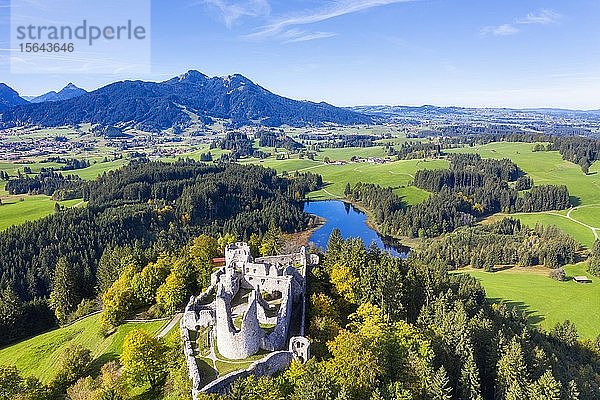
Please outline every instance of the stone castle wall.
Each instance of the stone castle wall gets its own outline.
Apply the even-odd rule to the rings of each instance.
[[[193,394],[195,399],[200,390],[207,393],[220,393],[228,388],[235,379],[250,375],[269,375],[288,367],[293,357],[305,363],[309,356],[309,341],[305,338],[294,337],[290,339],[288,351],[282,351],[287,345],[291,330],[296,332],[299,327],[291,323],[292,315],[296,318],[304,318],[306,285],[305,279],[308,256],[305,247],[297,254],[257,258],[253,261],[247,243],[236,243],[228,246],[225,253],[226,266],[220,268],[211,275],[211,285],[209,289],[196,298],[191,298],[180,323],[181,335],[184,342],[184,351],[194,389]],[[200,385],[200,377],[189,333],[212,325],[218,352],[224,357],[230,359],[245,359],[255,354],[262,349],[273,352],[244,371],[234,372],[216,380],[201,390]],[[241,315],[240,308],[244,309],[241,326],[238,330],[233,323],[232,301],[242,287],[250,291],[246,306],[235,306],[235,314]],[[272,316],[275,309],[262,298],[261,292],[276,293],[281,294],[281,304],[276,315]],[[267,333],[261,328],[261,324],[275,325],[271,333]],[[304,321],[300,321],[300,332],[303,333]],[[314,257],[308,259],[313,263]]]
[[[270,376],[288,368],[293,359],[293,354],[289,351],[279,351],[269,354],[264,358],[253,363],[245,370],[237,371],[230,373],[212,382],[201,389],[201,392],[211,394],[226,394],[234,381],[241,378],[245,378],[251,375],[258,376]]]

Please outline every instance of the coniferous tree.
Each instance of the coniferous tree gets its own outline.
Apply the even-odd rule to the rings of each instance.
[[[523,354],[521,344],[514,338],[505,348],[502,356],[498,362],[497,369],[497,379],[496,388],[497,394],[503,397],[507,400],[514,400],[526,398],[529,384],[527,373],[527,369],[523,358]]]
[[[80,291],[78,287],[78,272],[74,265],[62,256],[57,262],[52,281],[52,291],[50,295],[50,303],[51,307],[54,311],[57,318],[61,323],[65,322],[68,316],[77,306],[81,300]]]
[[[545,373],[530,386],[529,395],[529,400],[561,400],[561,386],[560,382],[556,381],[551,371],[547,370]]]
[[[282,232],[280,227],[276,225],[274,220],[271,220],[269,227],[263,238],[262,243],[260,247],[260,252],[262,256],[270,256],[279,254],[283,244],[282,239]]]
[[[482,400],[480,380],[479,373],[472,354],[471,352],[461,369],[459,381],[459,387],[461,395],[461,399],[466,400]]]
[[[587,269],[589,273],[596,276],[600,276],[600,242],[598,239],[594,244],[593,249],[592,247],[591,255],[588,261],[588,265]]]
[[[430,399],[435,400],[452,400],[451,389],[449,383],[449,378],[444,367],[442,366],[434,373],[430,389]]]
[[[569,400],[579,400],[580,396],[580,393],[577,386],[576,382],[574,380],[570,380],[568,384],[567,389],[567,395]]]
[[[350,184],[351,183],[347,183],[345,187],[344,194],[347,198],[352,192],[352,190]]]

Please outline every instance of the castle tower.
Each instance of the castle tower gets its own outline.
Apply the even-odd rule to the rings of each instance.
[[[252,291],[249,296],[248,306],[242,321],[242,325],[240,330],[235,329],[232,320],[230,297],[221,284],[216,299],[216,338],[217,348],[220,354],[229,359],[244,359],[259,352],[264,333],[260,326],[257,314],[257,291]]]

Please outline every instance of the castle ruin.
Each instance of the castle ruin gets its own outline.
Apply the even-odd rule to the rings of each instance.
[[[318,263],[318,256],[308,254],[303,246],[298,253],[264,257],[253,259],[247,243],[238,242],[227,246],[225,250],[225,265],[211,274],[211,286],[199,296],[190,299],[180,324],[191,379],[194,383],[194,392],[218,392],[235,377],[227,375],[202,388],[189,333],[209,327],[209,344],[215,347],[220,355],[230,360],[243,360],[261,351],[272,352],[260,362],[254,363],[250,370],[238,372],[244,374],[280,370],[293,359],[305,362],[309,356],[309,341],[303,337],[304,329],[306,282],[306,266]],[[269,366],[276,359],[276,366]]]

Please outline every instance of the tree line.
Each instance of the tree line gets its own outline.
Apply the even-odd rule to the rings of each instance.
[[[358,148],[372,147],[376,145],[376,141],[383,138],[379,136],[359,134],[355,135],[331,134],[321,135],[323,134],[311,134],[305,133],[299,135],[298,138],[313,151],[319,151],[323,148],[337,148],[360,147]]]
[[[533,229],[522,225],[518,219],[506,218],[491,225],[478,225],[470,227],[464,227],[441,237],[429,240],[427,244],[411,255],[426,263],[442,263],[452,270],[468,266],[492,272],[496,266],[513,266],[528,267],[538,265],[543,265],[549,268],[556,269],[576,261],[578,252],[580,248],[576,241],[555,227],[538,225]]]
[[[53,196],[56,194],[55,200],[65,200],[83,197],[83,192],[82,187],[84,183],[78,175],[67,175],[51,170],[41,170],[39,174],[32,176],[24,174],[19,174],[18,176],[7,181],[5,189],[10,195],[29,194],[43,194],[49,196]]]
[[[452,143],[449,147],[465,144],[470,146],[481,145],[496,142],[513,142],[536,143],[532,151],[536,152],[541,151],[558,151],[561,155],[563,159],[579,165],[585,174],[589,174],[589,169],[594,162],[600,160],[600,140],[592,138],[575,136],[562,136],[543,134],[531,134],[514,133],[510,134],[482,134],[454,135],[442,140],[448,140]],[[540,144],[545,142],[549,144],[545,145]]]
[[[289,136],[284,134],[266,131],[259,131],[256,136],[259,141],[259,147],[268,147],[283,148],[289,151],[296,151],[302,148],[304,148],[304,144],[299,143]]]
[[[516,187],[518,179],[522,177],[522,171],[513,163],[508,160],[487,160],[473,154],[457,154],[450,157],[450,170],[421,170],[416,172],[413,184],[417,187],[434,193],[423,202],[409,207],[402,200],[391,188],[385,189],[377,185],[360,183],[351,188],[347,186],[345,191],[347,198],[362,205],[372,212],[374,219],[382,234],[393,236],[426,237],[433,237],[453,231],[458,227],[472,225],[477,218],[499,212],[511,213],[518,212],[534,212],[570,208],[570,197],[566,185],[556,186],[551,185],[535,186],[530,190],[521,194]],[[526,185],[529,181],[520,184]]]

